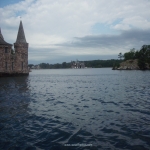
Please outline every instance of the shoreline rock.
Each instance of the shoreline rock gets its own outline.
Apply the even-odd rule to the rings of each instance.
[[[121,63],[120,62],[120,67],[113,67],[112,70],[141,70],[138,65],[138,59],[133,60],[131,59],[129,60],[127,60]],[[150,70],[150,68],[147,63],[147,69],[145,70]]]

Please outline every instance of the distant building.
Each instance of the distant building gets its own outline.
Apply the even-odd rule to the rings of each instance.
[[[71,68],[77,69],[78,68],[85,68],[85,66],[84,62],[81,62],[77,60],[78,61],[71,61]]]
[[[20,23],[17,38],[15,43],[14,44],[14,50],[13,52],[12,46],[13,45],[6,42],[5,41],[0,29],[0,76],[22,75],[27,75],[29,74],[28,63],[28,42],[27,44],[26,40],[22,23],[22,21],[20,21]]]
[[[41,69],[40,65],[34,65],[29,69]]]

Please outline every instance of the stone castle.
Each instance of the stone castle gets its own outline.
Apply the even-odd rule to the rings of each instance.
[[[20,21],[20,23],[17,38],[15,43],[14,44],[14,51],[12,48],[12,44],[6,43],[1,32],[1,29],[0,32],[0,76],[10,76],[23,75],[27,75],[29,74],[28,63],[28,45],[29,45],[26,41],[26,40],[23,27],[22,21]]]

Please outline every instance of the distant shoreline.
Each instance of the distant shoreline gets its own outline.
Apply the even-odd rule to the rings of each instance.
[[[114,64],[119,65],[122,61],[123,63],[123,60],[117,59],[111,59],[109,60],[95,60],[85,61],[81,61],[79,62],[84,62],[85,66],[84,68],[112,68]],[[71,66],[71,62],[65,62],[61,63],[52,64],[46,63],[42,63],[35,65],[31,64],[27,65],[31,68],[29,69],[66,69],[71,68],[72,64]]]

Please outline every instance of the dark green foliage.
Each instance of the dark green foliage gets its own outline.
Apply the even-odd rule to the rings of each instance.
[[[39,68],[48,69],[49,69],[50,65],[47,63],[42,63],[38,65],[41,67]]]
[[[134,59],[136,58],[136,52],[134,47],[133,49],[132,49],[128,52],[124,54],[124,58],[125,60]]]
[[[124,54],[124,58],[125,60],[134,59],[138,59],[138,65],[141,70],[143,70],[147,69],[150,65],[150,45],[143,45],[141,49],[139,51],[137,50],[136,52],[134,48],[130,50],[131,51]]]
[[[141,70],[145,70],[146,68],[146,64],[144,60],[145,59],[139,59],[138,61],[138,65]]]
[[[144,70],[147,69],[147,65],[150,66],[150,45],[143,45],[141,49],[138,53],[137,56],[138,54],[138,64],[140,68],[140,69]]]
[[[120,64],[122,61],[123,60],[118,60],[112,59],[110,60],[96,60],[88,61],[84,61],[86,67],[99,68],[109,67],[113,67],[113,65],[117,65],[116,66]]]
[[[31,68],[31,67],[35,65],[32,64],[30,64],[27,66]]]
[[[70,68],[71,67],[71,63],[69,63],[63,62],[62,64],[56,63],[58,64],[53,64],[43,63],[39,64],[40,68],[45,69],[55,69],[66,68]]]
[[[121,60],[124,56],[121,52],[118,54],[118,58]]]
[[[62,63],[62,68],[67,68],[67,63],[65,62]]]

